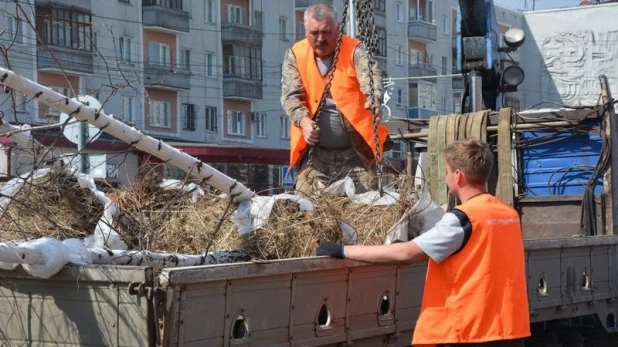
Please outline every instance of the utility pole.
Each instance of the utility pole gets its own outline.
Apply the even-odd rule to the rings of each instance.
[[[534,12],[535,8],[536,0],[533,0],[533,4],[532,9]]]

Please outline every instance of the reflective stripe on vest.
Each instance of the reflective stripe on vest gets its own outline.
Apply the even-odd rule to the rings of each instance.
[[[490,194],[482,194],[471,199],[455,208],[467,215],[471,225],[470,238],[461,251],[450,256],[439,264],[430,259],[429,262],[421,309],[414,333],[413,345],[449,343],[469,343],[495,341],[522,338],[530,336],[529,316],[523,241],[519,216],[515,210]]]
[[[375,148],[373,118],[372,111],[363,109],[367,99],[360,89],[356,74],[354,63],[354,52],[360,41],[344,35],[342,41],[334,75],[330,90],[334,101],[340,111],[350,123],[359,133],[375,154]],[[317,66],[313,50],[305,38],[293,45],[292,50],[296,60],[299,73],[305,89],[306,105],[313,120],[328,79],[328,74],[323,78]],[[302,130],[292,124],[290,132],[290,165],[293,166],[297,164],[307,146],[307,144],[302,135]],[[380,125],[378,130],[381,154],[383,150],[383,144],[389,131],[384,125]]]

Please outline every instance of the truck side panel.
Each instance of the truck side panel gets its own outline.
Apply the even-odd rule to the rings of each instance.
[[[548,240],[526,240],[526,252],[528,280],[528,292],[532,322],[541,322],[547,320],[597,314],[600,321],[609,332],[618,332],[618,326],[615,318],[618,313],[616,268],[617,263],[616,252],[618,237],[614,235]]]
[[[131,295],[128,290],[129,283],[146,283],[152,280],[151,268],[126,267],[122,270],[114,267],[94,267],[74,268],[68,267],[52,278],[47,280],[36,279],[29,276],[22,270],[1,271],[2,280],[0,284],[0,327],[2,341],[9,345],[31,344],[41,346],[148,346],[152,337],[150,319],[151,310],[148,301],[142,296]]]
[[[426,270],[426,264],[408,267],[380,267],[330,259],[293,259],[264,264],[229,264],[217,268],[209,267],[163,270],[168,291],[179,293],[180,302],[171,306],[165,324],[173,325],[167,330],[176,336],[168,336],[168,341],[173,341],[172,346],[194,346],[206,344],[210,346],[332,346],[342,343],[353,343],[360,346],[405,346],[410,344],[412,331],[419,310]],[[176,314],[181,318],[177,322],[172,319]]]

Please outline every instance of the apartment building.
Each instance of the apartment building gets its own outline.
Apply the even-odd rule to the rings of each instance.
[[[273,187],[278,177],[278,167],[288,162],[289,126],[280,106],[280,63],[285,51],[294,41],[294,2],[282,1],[275,7],[261,8],[271,3],[253,0],[126,0],[104,1],[79,0],[19,1],[1,1],[0,8],[4,32],[0,39],[4,45],[15,41],[9,51],[9,66],[18,73],[69,97],[86,94],[94,96],[103,103],[105,112],[208,163],[259,190]],[[134,180],[136,169],[147,161],[147,156],[108,136],[102,136],[85,148],[88,153],[107,154],[107,180],[128,185]],[[11,115],[13,121],[37,125],[59,122],[59,112],[27,99],[18,93],[11,93],[15,103],[3,103],[0,110]],[[70,155],[75,153],[75,145],[63,138],[60,129],[35,133],[41,142],[53,144],[57,151]],[[8,146],[4,153],[4,175],[9,176],[26,172],[31,166],[26,165],[28,158],[19,159],[15,152],[9,153]],[[162,167],[166,176],[181,177],[182,173],[170,167]]]
[[[278,186],[280,167],[288,162],[289,122],[280,105],[281,62],[285,51],[304,36],[303,11],[318,0],[272,1],[244,0],[119,0],[110,1],[74,0],[33,0],[14,2],[0,1],[0,11],[5,32],[0,38],[4,45],[13,42],[8,55],[11,69],[67,96],[90,94],[102,102],[107,113],[204,161],[257,190],[269,189]],[[457,73],[455,43],[458,0],[371,0],[378,40],[377,61],[384,75],[390,100],[387,104],[392,118],[386,122],[392,133],[407,132],[409,124],[402,119],[460,112],[463,86],[462,78],[448,76]],[[105,154],[105,179],[118,184],[130,184],[135,178],[135,171],[151,158],[104,134],[85,148],[90,154]],[[13,92],[10,103],[0,103],[0,110],[13,121],[38,125],[58,122],[59,113]],[[0,170],[5,175],[14,175],[28,171],[28,155],[9,151],[8,146],[0,157]],[[59,153],[74,154],[76,146],[63,138],[59,129],[35,132],[42,142],[53,144]],[[393,151],[387,154],[387,166],[402,170],[405,147],[398,143]],[[522,21],[520,13],[500,9],[501,32]],[[165,176],[182,177],[182,171],[162,165]],[[345,0],[330,0],[341,16]],[[515,95],[505,99],[510,106],[519,103]]]

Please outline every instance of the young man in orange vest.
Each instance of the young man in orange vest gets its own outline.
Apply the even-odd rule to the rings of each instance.
[[[524,347],[524,338],[530,336],[529,317],[523,242],[519,217],[516,210],[486,192],[486,183],[492,167],[493,156],[487,144],[474,139],[467,139],[452,143],[445,149],[446,171],[446,181],[450,194],[457,196],[462,203],[449,212],[431,229],[409,242],[375,246],[346,246],[329,242],[321,242],[316,254],[376,264],[412,264],[428,260],[428,267],[421,309],[413,335],[413,345],[506,347]]]
[[[281,103],[290,120],[290,166],[298,169],[295,191],[311,196],[314,191],[348,175],[355,181],[357,192],[375,189],[374,177],[376,148],[375,133],[377,129],[379,141],[379,152],[381,156],[388,131],[378,119],[378,127],[374,130],[374,116],[371,107],[371,97],[379,111],[383,87],[381,72],[362,42],[342,34],[330,89],[326,94],[325,104],[317,111],[330,76],[339,34],[340,25],[333,5],[320,3],[307,8],[304,15],[306,38],[296,43],[286,53],[282,69],[282,86]],[[314,146],[309,159],[309,146]],[[372,95],[371,80],[374,86]]]

